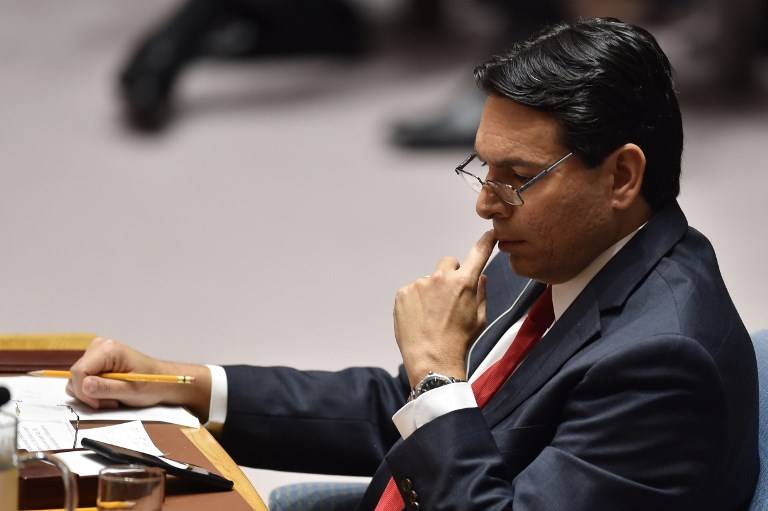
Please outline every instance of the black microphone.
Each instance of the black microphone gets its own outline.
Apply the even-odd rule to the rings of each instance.
[[[10,400],[10,393],[8,389],[4,387],[0,387],[0,406],[4,405],[4,404]]]

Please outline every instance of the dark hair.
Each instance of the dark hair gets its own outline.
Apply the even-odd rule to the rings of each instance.
[[[592,18],[552,26],[527,41],[517,43],[503,55],[499,55],[476,67],[474,73],[479,86],[488,92],[553,115],[561,128],[562,143],[577,154],[590,167],[597,166],[615,149],[626,143],[635,143],[644,151],[647,163],[641,194],[655,211],[678,196],[683,142],[682,121],[672,79],[672,70],[668,59],[653,36],[644,29],[610,18]]]

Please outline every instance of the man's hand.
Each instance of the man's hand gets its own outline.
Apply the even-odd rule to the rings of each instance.
[[[494,231],[488,231],[477,241],[461,264],[456,258],[444,257],[439,261],[433,274],[422,278],[398,290],[395,301],[394,312],[395,335],[411,385],[415,385],[429,370],[458,378],[465,378],[465,357],[470,342],[481,332],[486,320],[485,278],[481,273],[490,256],[495,245]]]
[[[66,387],[67,393],[94,408],[114,408],[121,404],[134,407],[144,407],[159,404],[172,404],[185,406],[203,420],[207,418],[210,401],[210,391],[211,385],[210,372],[206,366],[166,362],[147,356],[116,341],[99,337],[93,340],[82,357],[70,368],[72,375]],[[134,372],[138,373],[188,375],[195,377],[195,382],[189,385],[183,384],[137,382],[129,382],[101,378],[97,375],[106,372]]]

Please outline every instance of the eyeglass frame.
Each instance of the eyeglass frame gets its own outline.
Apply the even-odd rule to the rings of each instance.
[[[481,186],[480,190],[476,190],[478,194],[484,185],[488,184],[496,195],[505,203],[514,206],[521,206],[525,204],[521,194],[535,183],[556,169],[561,164],[575,154],[571,151],[541,171],[517,188],[509,184],[500,182],[493,180],[483,179],[465,170],[466,166],[470,164],[479,155],[475,152],[471,153],[463,162],[454,169],[456,173],[459,177],[463,177],[462,174],[468,176],[477,180]],[[509,189],[520,203],[511,202],[500,195],[496,187],[503,189]],[[471,186],[468,181],[467,184]]]

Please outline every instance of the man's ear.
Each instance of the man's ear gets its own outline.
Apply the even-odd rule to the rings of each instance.
[[[646,158],[641,148],[635,144],[629,143],[618,148],[608,157],[606,162],[613,177],[611,205],[616,209],[625,210],[635,203],[638,198],[640,198],[646,164]]]

